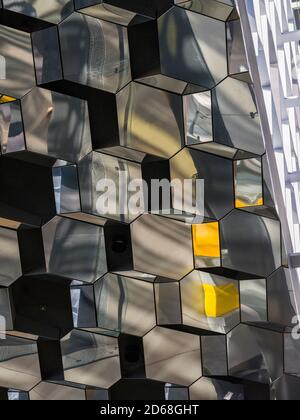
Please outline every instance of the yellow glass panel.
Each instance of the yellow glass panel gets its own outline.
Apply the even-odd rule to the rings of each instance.
[[[242,201],[243,200],[237,199],[236,199],[235,203],[235,207],[238,208],[243,208],[256,206],[260,206],[264,205],[264,201],[262,196],[261,198],[258,199],[256,203],[252,204],[254,203],[250,204]]]
[[[203,257],[220,258],[220,249],[219,226],[219,222],[211,222],[213,223],[208,223],[196,225],[192,225],[193,238],[194,252],[195,256]]]
[[[203,285],[205,300],[205,313],[207,317],[215,318],[223,316],[230,313],[239,308],[240,304],[239,299],[239,293],[237,287],[232,283],[228,283],[227,285],[221,286],[217,286],[206,284]]]
[[[0,103],[7,103],[12,102],[16,100],[15,98],[3,95],[0,94]]]

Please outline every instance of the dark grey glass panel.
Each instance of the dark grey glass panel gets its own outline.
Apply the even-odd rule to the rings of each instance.
[[[245,322],[268,322],[267,305],[267,296],[266,279],[257,280],[246,280],[240,282],[241,313],[242,321]]]
[[[42,382],[30,391],[30,400],[36,401],[40,400],[45,401],[49,400],[76,401],[85,400],[85,390],[82,388],[76,387],[76,384],[72,384],[67,382],[62,384],[58,383],[48,382]]]
[[[202,15],[188,11],[182,8],[175,7],[158,19],[158,23],[161,66],[161,72],[166,75],[191,83],[209,88],[211,88],[227,76],[225,25],[224,23]]]
[[[270,322],[287,326],[291,326],[297,314],[296,305],[293,287],[292,282],[290,275],[289,270],[282,267],[274,273],[267,279],[268,299],[268,314]]]
[[[202,336],[201,339],[203,366],[203,374],[206,376],[227,376],[228,374],[227,358],[226,341],[226,337],[222,335],[213,335],[209,336]]]
[[[165,389],[165,400],[174,401],[180,401],[189,400],[188,388],[186,388],[170,384],[166,384]]]
[[[31,39],[30,34],[21,31],[7,26],[0,25],[0,59],[1,63],[0,72],[0,93],[19,98],[23,96],[35,86],[35,80],[34,67],[32,53]]]
[[[106,261],[106,255],[103,228],[98,226],[60,217],[56,217],[43,227],[44,247],[48,273],[57,274],[76,280],[88,282],[94,282],[107,272]]]
[[[5,338],[0,340],[0,386],[13,389],[17,389],[27,391],[41,381],[41,377],[38,353],[37,344],[34,337],[27,335],[8,333]],[[32,337],[32,340],[27,338]]]
[[[70,334],[63,339],[61,343],[62,357],[65,380],[68,381],[103,388],[108,388],[121,378],[118,343],[118,339],[107,335],[102,335],[80,330],[73,330]]]
[[[244,400],[244,394],[242,385],[232,383],[229,381],[223,381],[218,379],[214,379],[208,378],[203,377],[198,381],[193,384],[190,388],[190,399],[193,400],[216,401],[221,400]]]
[[[92,285],[75,285],[71,287],[71,296],[72,308],[74,327],[78,328],[91,327],[97,327],[95,304],[94,290]]]
[[[173,324],[178,325],[182,324],[181,306],[180,299],[180,288],[179,283],[175,282],[170,282],[166,283],[159,283],[155,284],[155,295],[156,305],[157,321],[158,325],[169,325]]]
[[[252,380],[263,383],[269,384],[282,376],[283,372],[283,334],[260,328],[251,327],[244,325],[240,325],[227,335],[229,372],[231,376]]]
[[[80,12],[87,15],[110,22],[124,26],[128,26],[135,17],[137,15],[133,12],[119,8],[109,4],[103,4],[99,4],[83,9],[81,9]]]
[[[218,19],[225,21],[228,19],[233,10],[233,3],[229,0],[225,1],[215,0],[175,0],[175,4],[179,6],[198,13]]]
[[[192,244],[191,227],[185,223],[163,217],[146,214],[137,219],[131,226],[131,230],[134,264],[134,269],[140,271],[178,280],[182,278],[193,269],[194,265]]]
[[[281,264],[281,239],[280,224],[278,221],[262,217],[241,211],[235,210],[223,219],[220,224],[221,228],[222,264],[226,268],[260,276],[265,277],[273,273]]]
[[[124,27],[78,13],[74,13],[60,25],[59,29],[64,75],[65,79],[91,87],[111,92],[116,92],[130,82],[131,78],[129,51],[127,35],[127,31]]]
[[[228,78],[218,85],[213,91],[213,111],[214,133],[214,140],[218,143],[253,153],[261,156],[264,152],[264,145],[261,130],[260,120],[256,106],[253,89],[249,84],[233,78]]]
[[[139,280],[112,274],[108,274],[95,284],[95,293],[98,322],[98,327],[119,331],[123,333],[129,334],[137,336],[142,336],[152,329],[156,324],[153,284]]]
[[[65,17],[72,12],[74,8],[72,0],[53,0],[49,1],[45,0],[2,0],[4,8],[14,12],[20,13],[28,16],[44,20],[51,23],[57,24]]]
[[[21,106],[19,100],[14,102],[0,104],[0,140],[1,150],[3,154],[8,153],[19,151],[25,149],[25,142],[21,110]]]
[[[147,378],[169,383],[173,383],[180,384],[184,386],[189,386],[196,380],[202,376],[200,344],[200,340],[199,336],[194,335],[174,330],[170,330],[165,328],[156,327],[143,338],[145,357],[146,374]]]
[[[77,9],[90,6],[97,4],[100,4],[104,1],[102,0],[74,0],[75,4],[75,9]]]
[[[72,162],[76,162],[92,151],[88,106],[87,102],[77,98],[49,91],[50,90],[36,88],[22,99],[22,110],[26,140],[26,146],[29,151],[46,155]]]
[[[34,60],[35,66],[36,80],[38,85],[45,83],[62,79],[62,67],[58,35],[58,31],[57,27],[51,27],[49,28],[32,33],[32,43]]]
[[[189,148],[185,148],[170,160],[171,180],[180,179],[183,183],[185,179],[191,179],[195,178],[204,180],[204,196],[205,216],[210,218],[219,219],[229,213],[234,208],[233,197],[233,188],[232,181],[233,173],[232,162],[226,159]],[[190,192],[191,186],[185,185],[185,192],[196,199],[195,194],[195,188]],[[173,202],[175,202],[177,190],[173,194]]]
[[[182,101],[179,96],[136,83],[131,83],[117,95],[120,140],[120,144],[143,152],[162,157],[170,157],[180,150],[183,143],[183,129]]]
[[[212,114],[211,95],[211,91],[202,92],[191,95],[186,95],[183,99],[185,120],[186,140],[186,145],[191,145],[205,143],[213,141]]]
[[[0,256],[0,264],[1,268],[0,279],[0,286],[9,286],[22,275],[22,270],[19,249],[18,239],[17,232],[13,230],[7,229],[0,227],[0,247],[1,251]]]
[[[259,206],[263,205],[263,191],[262,168],[262,163],[260,158],[255,158],[251,159],[247,159],[235,161],[234,165],[235,171],[235,203],[236,207],[240,208],[244,208],[254,206]]]
[[[284,375],[272,385],[272,390],[277,401],[300,401],[300,379],[298,376],[288,375]]]
[[[290,374],[300,375],[300,343],[299,338],[300,336],[299,331],[295,334],[295,328],[293,334],[284,334],[284,363],[285,373]]]
[[[5,332],[5,330],[12,330],[13,328],[13,314],[12,309],[11,300],[8,288],[0,288],[0,318],[1,316],[0,325],[0,338],[2,339]]]
[[[229,73],[234,74],[245,72],[249,70],[244,45],[243,37],[241,28],[241,24],[239,20],[232,20],[227,23],[227,29],[228,51]]]
[[[55,199],[57,214],[80,211],[80,198],[78,186],[78,178],[77,167],[74,165],[68,165],[64,166],[55,167],[52,169],[54,190]]]

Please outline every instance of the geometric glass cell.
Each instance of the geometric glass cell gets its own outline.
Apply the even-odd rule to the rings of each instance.
[[[64,276],[72,280],[77,280],[89,283],[94,282],[107,272],[105,243],[103,227],[61,217],[56,217],[42,228],[44,244],[47,272],[53,274]]]
[[[62,65],[65,79],[80,84],[114,93],[118,91],[123,87],[131,80],[130,67],[129,51],[126,27],[79,13],[75,12],[61,23],[59,27],[60,42],[62,57]],[[77,41],[77,37],[80,37],[80,45]],[[121,48],[122,54],[119,53]]]
[[[41,381],[41,377],[38,353],[37,344],[37,337],[16,332],[8,332],[5,338],[0,340],[0,386],[13,389],[28,391]]]
[[[191,226],[179,221],[155,215],[145,214],[132,223],[131,228],[131,234],[133,250],[134,269],[142,272],[149,273],[168,278],[179,280],[191,271],[194,266],[192,244],[192,237]]]
[[[32,89],[35,85],[34,65],[33,61],[32,52],[31,39],[30,34],[21,31],[4,25],[0,25],[0,90],[1,94],[11,96],[16,98],[20,98]]]
[[[80,99],[57,93],[44,89],[35,88],[24,97],[21,102],[22,108],[22,114],[26,144],[26,149],[32,152],[43,154],[71,162],[76,162],[92,151],[88,109],[87,102]]]
[[[254,158],[250,159],[240,160],[234,162],[235,172],[235,204],[236,208],[244,208],[254,206],[262,206],[264,203],[263,194],[262,171],[262,166],[260,158]]]
[[[174,7],[158,19],[158,30],[161,66],[161,73],[170,77],[188,82],[192,84],[208,88],[212,88],[227,76],[226,41],[225,24],[218,20],[178,7]]]
[[[61,349],[65,380],[94,387],[105,388],[109,388],[121,378],[118,344],[118,338],[111,335],[104,330],[94,331],[74,330],[61,340]]]
[[[8,10],[14,12],[18,13],[35,18],[43,20],[50,23],[57,24],[66,16],[67,12],[71,12],[73,9],[72,2],[69,0],[51,0],[51,2],[46,2],[43,0],[26,0],[21,2],[12,0],[3,0],[3,7]]]
[[[108,274],[94,284],[95,291],[96,307],[98,319],[98,326],[103,328],[137,336],[142,336],[152,329],[156,324],[154,301],[154,292],[153,285],[147,282],[127,277],[112,274]],[[143,320],[142,324],[139,320]]]
[[[180,286],[182,309],[183,324],[189,326],[204,330],[225,334],[240,322],[240,309],[239,286],[237,281],[219,276],[200,271],[194,271],[180,281]]]
[[[271,275],[281,264],[281,230],[280,223],[276,220],[258,216],[238,210],[234,210],[220,222],[222,262],[222,266],[226,268],[263,277]]]
[[[196,380],[202,376],[200,342],[200,337],[182,332],[159,327],[156,327],[143,338],[145,357],[146,372],[147,378],[162,381],[169,383],[176,383],[187,386],[191,385]]]

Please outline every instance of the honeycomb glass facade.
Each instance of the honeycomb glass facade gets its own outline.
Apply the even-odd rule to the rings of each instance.
[[[267,152],[265,133],[249,61],[249,54],[244,45],[244,31],[235,0],[13,0],[1,0],[0,9],[0,400],[91,400],[104,401],[127,400],[275,400],[300,399],[300,343],[294,336],[297,313],[282,223],[271,182],[273,169]],[[202,206],[195,208],[200,195]]]

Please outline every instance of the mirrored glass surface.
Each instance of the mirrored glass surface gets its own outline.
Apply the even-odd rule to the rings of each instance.
[[[43,227],[43,237],[47,269],[48,273],[57,274],[76,280],[81,280],[87,282],[94,282],[107,272],[105,244],[103,228],[98,226],[60,217],[56,217]]]
[[[117,100],[119,124],[120,144],[127,147],[160,157],[170,157],[180,150],[183,143],[183,129],[182,102],[181,98],[177,95],[137,83],[132,83],[117,94]]]
[[[266,279],[257,280],[246,280],[240,282],[241,311],[242,322],[268,322],[267,305],[267,298]]]
[[[234,210],[220,222],[221,234],[222,258],[222,265],[227,268],[263,277],[270,275],[281,265],[281,234],[280,223],[276,220],[274,220],[244,212],[239,210]]]
[[[290,273],[288,269],[282,267],[271,275],[267,280],[268,302],[268,311],[269,321],[280,325],[291,326],[291,322],[293,327],[295,326],[293,323],[297,314],[297,307],[294,293],[293,284]]]
[[[134,268],[139,271],[179,280],[192,270],[194,266],[192,244],[191,227],[187,224],[163,217],[146,214],[137,219],[131,226],[131,233],[133,250]]]
[[[74,165],[65,165],[67,166],[54,167],[52,171],[53,175],[53,182],[55,198],[57,214],[80,211],[81,207],[80,202],[77,167]]]
[[[13,328],[13,314],[12,309],[11,300],[8,288],[4,288],[0,287],[0,337],[3,338],[2,335],[5,331],[6,330],[12,330]]]
[[[201,143],[205,143],[213,141],[212,115],[211,104],[211,92],[210,91],[206,92],[201,92],[196,94],[190,95],[185,95],[183,99],[185,119],[186,141],[186,145],[191,145]]]
[[[33,88],[35,85],[35,76],[32,52],[31,39],[30,34],[7,26],[0,25],[0,59],[1,67],[0,88],[0,92],[13,97],[20,98]]]
[[[165,400],[174,401],[178,401],[189,400],[188,388],[182,387],[176,385],[170,384],[166,384],[165,389]]]
[[[283,334],[260,328],[251,327],[244,325],[240,325],[227,335],[228,359],[230,376],[239,377],[267,384],[281,377],[283,373]]]
[[[231,147],[260,155],[264,154],[264,145],[261,130],[260,119],[257,111],[253,89],[250,84],[233,78],[227,78],[214,89],[212,94],[213,102],[213,113],[214,135],[214,140],[218,143]]]
[[[22,271],[19,248],[17,232],[13,230],[7,229],[0,227],[0,247],[1,251],[0,256],[0,264],[1,268],[0,277],[0,286],[4,286],[8,287],[18,278],[22,275]]]
[[[180,281],[183,324],[195,327],[201,329],[225,334],[240,322],[240,310],[239,287],[237,281],[200,271],[194,271]]]
[[[298,338],[298,331],[296,335],[294,331],[294,334],[284,334],[284,363],[285,373],[290,374],[295,374],[300,375],[300,343],[299,339],[295,339]]]
[[[207,378],[203,377],[192,385],[190,388],[190,399],[193,400],[213,401],[228,400],[244,400],[244,393],[243,386],[239,384],[234,384],[229,381],[225,381],[218,379]]]
[[[175,0],[175,4],[176,4],[180,7],[182,7],[192,11],[221,20],[226,21],[229,17],[233,10],[233,2],[230,0]]]
[[[185,180],[192,179],[204,180],[204,215],[209,218],[218,219],[224,216],[232,210],[234,206],[233,190],[232,179],[233,175],[232,162],[226,159],[189,148],[184,148],[170,160],[171,181],[179,179],[183,184]],[[196,203],[196,191],[195,184],[187,182],[184,186],[184,192],[187,197],[193,197],[193,203]],[[172,193],[174,206],[176,202],[180,202],[180,198],[182,193],[182,188],[180,189],[173,189]],[[192,207],[189,211],[189,208],[185,202],[186,211],[193,213]]]
[[[102,335],[80,330],[73,330],[70,334],[63,339],[61,343],[62,357],[65,380],[77,383],[83,383],[87,385],[104,388],[108,388],[121,378],[118,343],[118,339],[106,335]]]
[[[19,101],[13,101],[15,102],[4,103],[0,103],[0,139],[1,151],[3,154],[8,153],[19,151],[25,149],[25,141],[23,127],[23,123],[21,111],[21,106]]]
[[[51,23],[57,24],[70,13],[74,9],[72,0],[53,0],[49,1],[41,0],[3,0],[3,5],[5,9],[32,17],[44,20]]]
[[[27,391],[41,381],[41,377],[38,353],[37,344],[34,340],[20,334],[16,336],[14,334],[8,333],[5,338],[0,340],[0,386]]]
[[[120,331],[120,332],[137,336],[142,336],[152,329],[156,324],[154,297],[154,289],[151,283],[135,279],[111,274],[110,273],[95,283],[95,294],[98,322],[98,326],[107,329]]]
[[[87,102],[75,97],[68,96],[42,89],[36,88],[22,99],[22,112],[26,137],[26,145],[28,150],[37,153],[44,154],[68,161],[72,162],[76,162],[92,151],[88,107]]]
[[[159,283],[155,284],[155,297],[156,305],[157,321],[158,325],[169,325],[173,324],[178,325],[182,324],[181,306],[180,299],[180,288],[178,282],[170,282],[168,283]]]
[[[89,16],[90,16],[124,26],[128,26],[133,19],[136,15],[136,13],[108,4],[100,2],[102,4],[97,4],[90,7],[81,9],[80,12]]]
[[[76,328],[97,327],[96,312],[94,290],[92,285],[75,285],[71,287],[71,294],[72,310],[74,327]]]
[[[129,185],[131,181],[142,179],[141,164],[100,153],[94,152],[79,162],[79,177],[82,205],[82,211],[124,222],[131,222],[136,218],[144,211],[143,202],[143,188],[138,188],[133,191],[129,191]],[[131,203],[137,204],[136,208],[131,207]],[[137,193],[141,201],[138,200]]]
[[[58,28],[56,26],[31,33],[33,54],[35,67],[36,81],[38,85],[62,79],[63,78],[62,67],[59,43]]]
[[[147,378],[166,382],[180,384],[185,386],[189,385],[202,376],[201,360],[200,341],[199,336],[185,333],[179,331],[156,327],[143,338],[145,358],[146,373]]]
[[[229,69],[229,74],[235,74],[245,72],[249,70],[245,51],[243,38],[240,20],[230,20],[227,24],[228,57]]]
[[[260,206],[264,205],[263,192],[262,167],[261,158],[254,158],[252,159],[239,160],[234,162],[235,176],[235,206],[238,208],[243,208],[255,206]]]
[[[226,336],[222,335],[209,335],[201,337],[202,360],[203,366],[203,375],[208,377],[213,376],[227,376],[228,374],[227,358],[226,341]]]
[[[204,87],[211,88],[227,76],[226,45],[225,23],[200,14],[179,7],[175,7],[159,18],[158,22],[159,42],[161,66],[161,72],[166,75],[191,83]]]
[[[57,383],[47,382],[43,381],[35,387],[30,391],[30,400],[35,401],[41,400],[43,401],[52,400],[59,401],[76,401],[85,400],[85,390],[81,388],[75,386],[75,384],[71,384],[65,383],[65,385],[61,385]]]
[[[115,93],[131,81],[131,77],[127,29],[119,25],[78,13],[74,13],[62,23],[59,28],[61,50],[64,74],[65,79],[98,89]],[[80,39],[80,43],[78,45],[78,39]]]
[[[23,400],[23,401],[31,399],[29,397],[29,393],[27,392],[15,390],[10,389],[9,391],[8,389],[8,400],[10,401],[12,400],[17,401],[15,400],[19,401]]]

